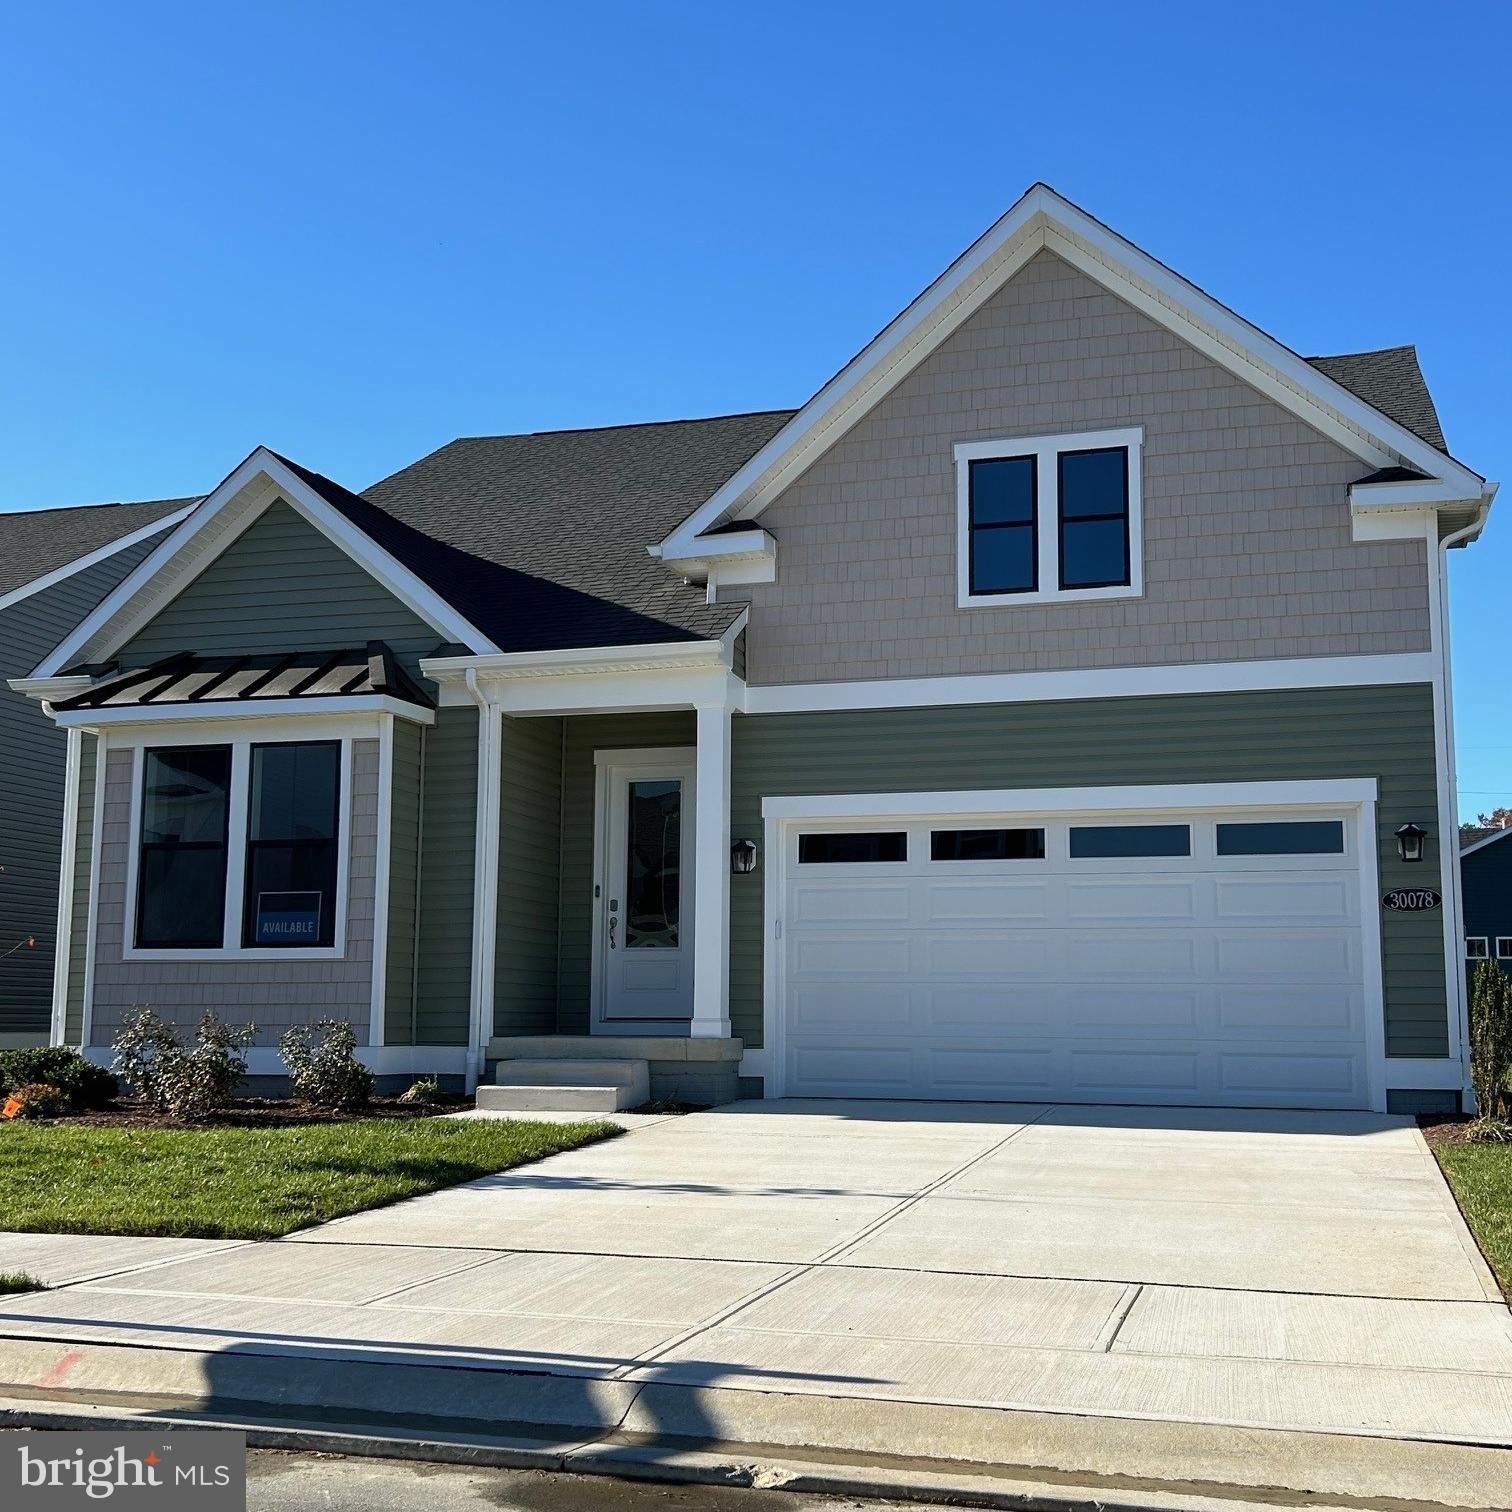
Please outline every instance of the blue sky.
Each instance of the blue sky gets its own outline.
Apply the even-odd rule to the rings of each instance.
[[[0,61],[0,510],[202,492],[261,441],[359,488],[454,436],[767,408],[801,402],[1036,179],[1044,179],[1297,350],[1325,353],[1416,341],[1455,453],[1493,479],[1511,476],[1512,311],[1506,277],[1512,132],[1485,65],[1512,47],[1512,6],[1272,4],[1256,12],[1208,5],[806,4],[247,4],[239,6],[70,4],[13,8]],[[1512,801],[1512,700],[1507,697],[1506,585],[1512,582],[1512,487],[1481,543],[1451,558],[1463,810]]]

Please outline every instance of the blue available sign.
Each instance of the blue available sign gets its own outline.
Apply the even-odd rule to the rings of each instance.
[[[254,943],[259,946],[314,945],[319,943],[322,895],[317,891],[302,892],[268,892],[258,894],[255,918]]]

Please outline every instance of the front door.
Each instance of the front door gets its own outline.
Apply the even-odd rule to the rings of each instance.
[[[598,1023],[611,1032],[654,1032],[678,1028],[692,1017],[693,837],[694,753],[666,752],[649,759],[614,760],[600,765],[598,817],[600,863],[595,886]]]

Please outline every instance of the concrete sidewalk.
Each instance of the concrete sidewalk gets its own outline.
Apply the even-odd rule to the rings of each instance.
[[[582,1442],[605,1433],[1007,1463],[1026,1421],[1121,1423],[1164,1424],[1219,1434],[1258,1429],[1355,1443],[1512,1446],[1512,1320],[1417,1130],[1406,1120],[1364,1115],[951,1105],[752,1103],[640,1125],[620,1139],[265,1244],[171,1257],[47,1293],[0,1299],[0,1380],[30,1391],[131,1392],[167,1400],[276,1400],[283,1410],[413,1414],[539,1426]],[[1496,1452],[1479,1477],[1506,1475],[1504,1500],[1449,1505],[1512,1505],[1512,1456]],[[0,1269],[18,1237],[0,1237]]]

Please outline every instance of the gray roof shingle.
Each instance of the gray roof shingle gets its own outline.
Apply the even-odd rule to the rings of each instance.
[[[1449,453],[1437,412],[1420,367],[1414,345],[1406,345],[1367,352],[1308,357],[1308,363],[1445,455]]]
[[[116,503],[32,511],[0,512],[0,595],[13,591],[192,503],[193,497],[132,503]]]

